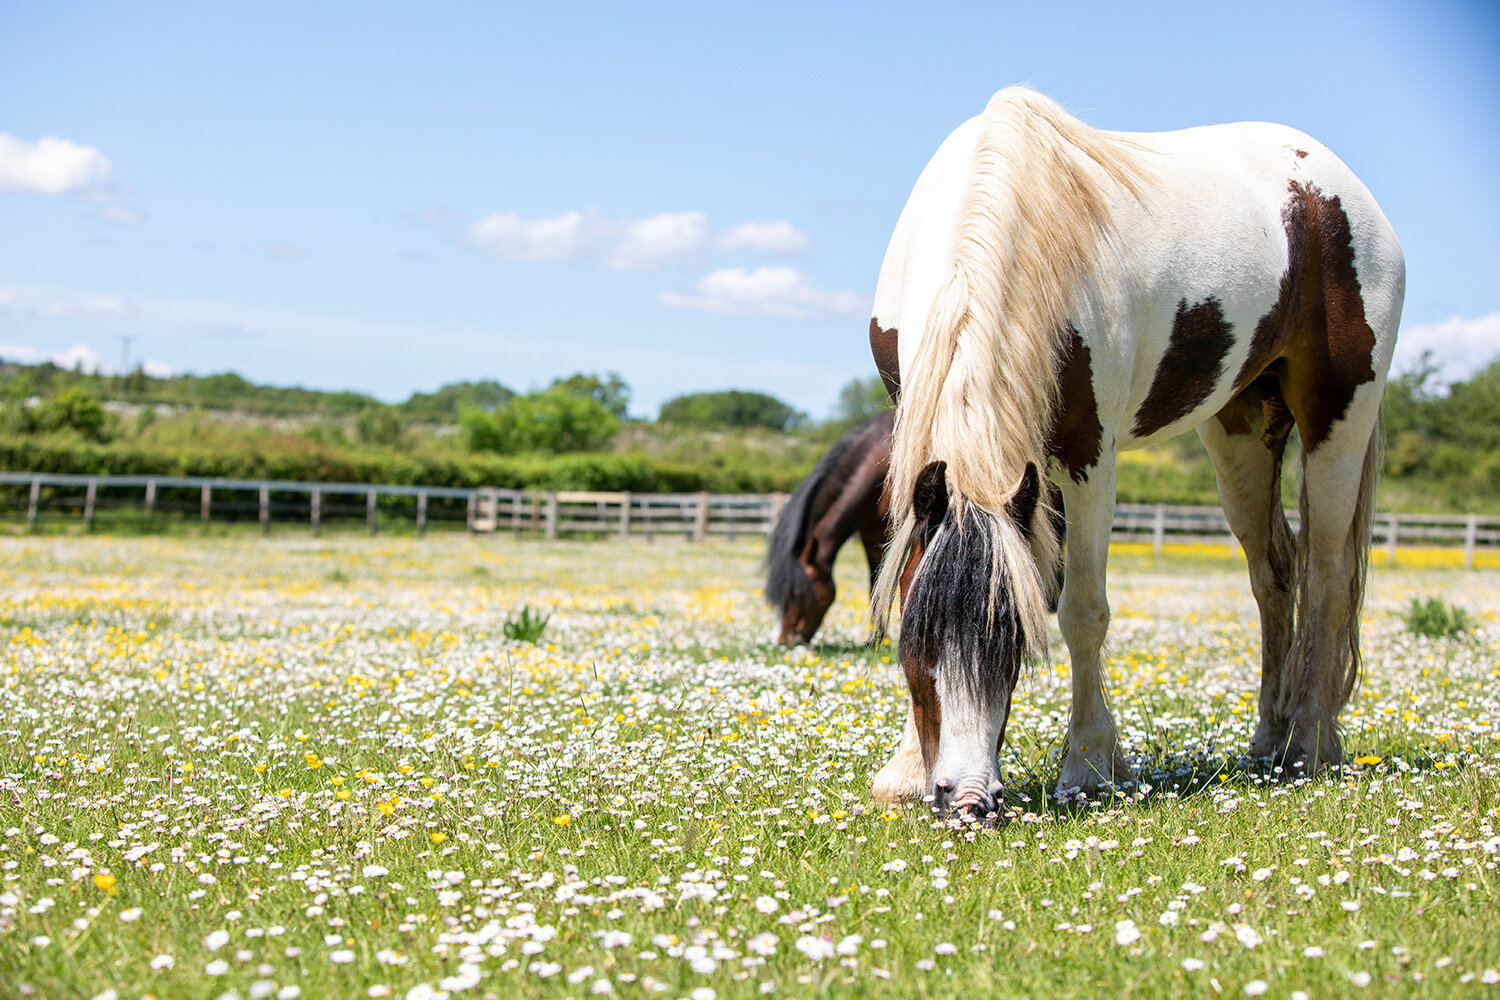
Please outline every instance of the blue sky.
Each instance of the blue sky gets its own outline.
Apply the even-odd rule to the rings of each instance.
[[[392,401],[455,379],[494,378],[521,390],[574,371],[618,371],[636,391],[632,411],[647,415],[676,392],[735,387],[768,391],[822,417],[847,379],[868,374],[867,311],[884,246],[917,173],[945,135],[1004,84],[1029,81],[1099,127],[1149,131],[1244,118],[1288,122],[1325,142],[1364,179],[1394,224],[1408,256],[1408,293],[1398,367],[1428,346],[1456,379],[1500,352],[1500,6],[1493,3],[851,4],[80,3],[13,0],[0,6],[0,357],[89,359],[117,368],[128,336],[130,363],[183,372],[237,371],[259,381],[367,391]]]

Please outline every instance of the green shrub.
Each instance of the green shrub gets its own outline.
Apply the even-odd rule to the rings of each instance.
[[[466,410],[459,420],[470,449],[504,454],[533,453],[559,454],[596,450],[608,444],[619,430],[620,419],[603,403],[593,397],[580,395],[559,386],[540,392],[514,398],[505,407],[492,411]]]
[[[1469,635],[1477,624],[1473,617],[1460,607],[1448,604],[1434,596],[1425,602],[1414,597],[1403,616],[1407,630],[1417,635],[1433,638],[1454,638]]]

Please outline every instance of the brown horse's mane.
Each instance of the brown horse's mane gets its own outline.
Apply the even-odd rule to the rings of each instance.
[[[789,498],[771,534],[765,562],[767,573],[764,595],[768,604],[775,608],[783,607],[789,599],[804,600],[811,583],[799,559],[806,545],[809,532],[836,501],[874,443],[890,436],[895,413],[886,411],[849,431],[834,444]]]

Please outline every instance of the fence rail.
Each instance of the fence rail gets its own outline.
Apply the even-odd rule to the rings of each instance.
[[[98,512],[128,510],[154,517],[218,521],[256,521],[264,533],[276,525],[306,524],[316,535],[325,525],[361,523],[370,534],[397,524],[413,524],[419,535],[436,526],[486,533],[636,537],[677,536],[691,540],[768,534],[786,502],[785,494],[684,494],[560,491],[131,475],[115,476],[7,472],[0,475],[0,516],[23,517],[27,531],[36,531],[40,521],[59,519],[92,528]],[[1399,544],[1462,548],[1464,566],[1473,567],[1475,550],[1500,548],[1500,516],[1379,513],[1375,519],[1373,545],[1393,560]],[[1232,552],[1237,544],[1220,507],[1119,504],[1114,512],[1113,541],[1150,542],[1158,554],[1166,543],[1222,544]],[[1287,511],[1294,529],[1299,524],[1297,511]]]

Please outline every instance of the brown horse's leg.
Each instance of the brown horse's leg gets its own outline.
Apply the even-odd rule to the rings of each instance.
[[[1292,423],[1281,397],[1272,387],[1251,387],[1229,404],[1216,418],[1200,426],[1199,433],[1215,465],[1220,497],[1231,528],[1245,552],[1261,621],[1262,659],[1258,725],[1249,747],[1253,756],[1269,756],[1286,752],[1289,720],[1278,711],[1283,672],[1293,639],[1296,584],[1295,544],[1280,499],[1282,459]]]
[[[920,800],[930,792],[932,768],[938,756],[941,716],[939,700],[931,665],[909,661],[903,656],[902,664],[910,696],[910,706],[901,742],[892,758],[875,776],[872,794],[878,802],[893,803],[902,800]],[[925,550],[925,537],[918,532],[908,553],[900,584],[903,602]],[[867,554],[871,551],[866,539]]]

